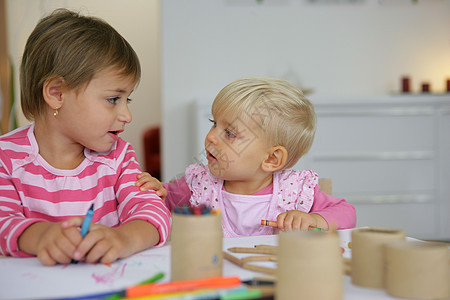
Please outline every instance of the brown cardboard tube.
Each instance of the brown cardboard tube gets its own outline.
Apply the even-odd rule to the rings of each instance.
[[[384,288],[384,268],[383,245],[388,242],[404,240],[406,235],[404,231],[390,228],[373,227],[363,228],[352,230],[352,254],[351,267],[352,283],[359,286],[374,288]]]
[[[446,299],[450,296],[449,291],[450,278],[449,273],[449,253],[448,246],[442,243],[433,243],[417,241],[415,242],[408,241],[388,243],[384,247],[385,252],[386,268],[385,284],[387,293],[396,297],[415,299]]]
[[[223,258],[223,249],[222,247],[223,237],[221,225],[221,214],[212,215],[189,215],[173,214],[173,223],[171,237],[171,281],[184,280],[201,278],[222,276]]]
[[[318,299],[331,300],[343,298],[343,263],[340,246],[340,240],[337,233],[320,232],[310,231],[307,232],[295,231],[293,232],[281,232],[279,236],[277,276],[276,295],[276,300],[297,299]]]

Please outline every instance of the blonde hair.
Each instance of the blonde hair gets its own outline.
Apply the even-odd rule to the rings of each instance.
[[[140,64],[137,55],[130,45],[114,28],[104,21],[98,18],[82,16],[78,13],[64,9],[57,9],[50,15],[41,19],[27,40],[20,69],[21,105],[25,117],[31,121],[43,114],[46,105],[43,95],[43,86],[47,80],[60,77],[64,80],[65,88],[77,90],[90,82],[96,73],[108,67],[112,67],[118,70],[120,75],[132,78],[136,84],[139,82],[141,74]]]
[[[241,78],[227,85],[219,92],[214,101],[212,107],[212,114],[215,116],[219,114],[225,115],[232,114],[247,121],[252,120],[257,123],[265,134],[266,141],[273,146],[281,146],[285,147],[288,153],[288,158],[284,169],[292,167],[302,156],[308,152],[313,142],[316,128],[316,117],[313,105],[303,94],[299,88],[284,80],[269,78]]]

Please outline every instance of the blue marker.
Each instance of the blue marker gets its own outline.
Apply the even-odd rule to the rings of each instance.
[[[94,211],[94,204],[92,204],[87,213],[82,224],[81,229],[81,234],[83,238],[86,236],[89,230],[90,224],[91,223]]]
[[[81,234],[83,238],[86,236],[89,230],[90,224],[91,223],[94,212],[94,204],[92,204],[87,212],[87,213],[83,221],[81,228]],[[73,259],[72,258],[72,263],[77,264],[78,262],[77,260]]]

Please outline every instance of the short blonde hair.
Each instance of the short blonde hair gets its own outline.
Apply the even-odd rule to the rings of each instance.
[[[21,105],[25,117],[31,121],[43,114],[46,105],[43,95],[43,86],[47,80],[60,77],[64,79],[64,86],[77,91],[91,81],[96,73],[109,67],[115,68],[122,75],[126,77],[130,76],[136,84],[139,82],[141,74],[140,64],[137,55],[130,45],[114,28],[104,21],[98,18],[82,16],[78,13],[65,9],[57,9],[50,15],[41,19],[27,40],[20,69]]]
[[[284,169],[292,167],[302,156],[308,152],[313,142],[316,128],[316,115],[312,103],[307,99],[299,88],[284,80],[272,78],[241,78],[227,85],[219,92],[214,101],[212,107],[212,113],[215,117],[219,114],[225,115],[234,114],[238,117],[255,121],[262,129],[268,142],[273,146],[284,146],[288,152],[288,158]]]

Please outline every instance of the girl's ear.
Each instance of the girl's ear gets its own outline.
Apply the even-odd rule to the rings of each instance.
[[[288,157],[288,153],[285,147],[281,146],[274,146],[269,150],[269,154],[267,158],[263,161],[262,166],[263,171],[268,172],[273,172],[281,170],[285,165]]]
[[[55,77],[49,79],[45,81],[43,88],[43,96],[45,100],[45,101],[50,107],[50,108],[55,110],[60,108],[61,107],[63,103],[62,96],[62,90],[64,82],[63,78],[59,77]]]

